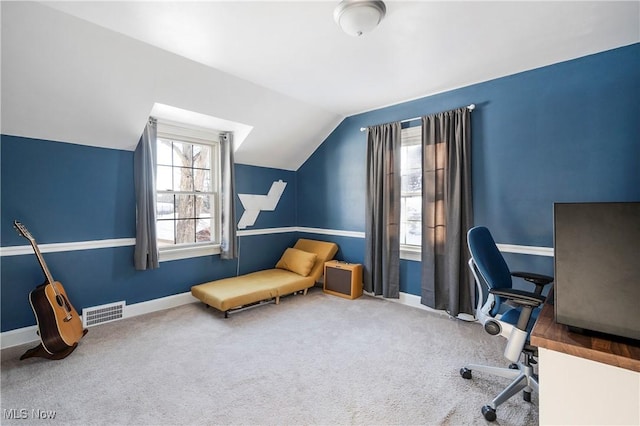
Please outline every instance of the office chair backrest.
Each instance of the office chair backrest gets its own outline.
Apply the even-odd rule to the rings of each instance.
[[[512,280],[510,271],[492,236],[487,228],[482,226],[478,226],[470,229],[467,236],[469,249],[475,265],[489,288],[512,288]],[[496,297],[496,305],[492,311],[492,315],[497,314],[502,301],[500,297]]]

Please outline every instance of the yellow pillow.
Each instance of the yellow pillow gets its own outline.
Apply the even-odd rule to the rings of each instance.
[[[308,276],[314,266],[317,256],[316,254],[307,252],[293,248],[287,248],[281,258],[277,263],[275,268],[288,270],[304,277]]]

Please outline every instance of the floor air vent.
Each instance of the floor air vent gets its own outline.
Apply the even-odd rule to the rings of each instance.
[[[118,302],[87,308],[83,308],[82,312],[83,324],[84,328],[105,323],[117,320],[122,319],[124,314],[125,301]]]

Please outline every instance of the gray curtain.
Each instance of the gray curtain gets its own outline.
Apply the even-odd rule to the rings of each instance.
[[[469,256],[466,240],[466,233],[472,224],[471,151],[471,131],[470,112],[467,107],[423,117],[422,129],[423,133],[422,242],[422,288],[421,303],[430,307],[447,311],[453,316],[463,313],[473,314],[473,305],[474,291],[467,263]]]
[[[155,119],[150,118],[143,132],[134,154],[134,179],[136,202],[136,240],[134,254],[134,265],[137,270],[155,269],[159,267],[159,258],[156,234],[156,197],[155,178],[157,123]]]
[[[366,158],[367,166],[366,184],[364,286],[366,291],[388,298],[399,298],[399,268],[400,199],[401,195],[400,191],[401,171],[400,166],[401,148],[401,126],[399,122],[368,128],[367,154]]]
[[[238,248],[236,236],[236,226],[235,203],[234,195],[235,191],[234,164],[233,139],[233,133],[228,132],[220,135],[221,169],[221,178],[222,182],[221,189],[221,218],[222,222],[221,231],[221,259],[234,259],[238,257]]]

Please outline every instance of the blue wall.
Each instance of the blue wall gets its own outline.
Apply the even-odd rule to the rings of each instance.
[[[246,229],[249,231],[257,229],[282,228],[294,227],[296,222],[296,173],[292,171],[251,166],[238,164],[235,168],[236,176],[236,192],[240,194],[253,194],[266,195],[275,181],[282,180],[287,184],[274,212],[261,211],[258,216],[254,225]],[[276,264],[285,248],[293,246],[296,240],[296,232],[277,233],[264,235],[241,235],[243,231],[239,231],[239,266],[238,270],[240,274],[251,272],[272,267]],[[236,197],[236,209],[238,222],[244,210],[238,197]]]
[[[254,225],[248,229],[256,229],[286,227],[295,226],[296,220],[296,173],[292,171],[286,171],[278,169],[258,167],[238,164],[235,168],[236,178],[236,192],[240,194],[255,194],[266,195],[269,191],[274,181],[282,180],[287,184],[278,204],[275,212],[260,212]],[[236,210],[239,221],[243,211],[242,205],[238,197],[236,197]]]
[[[0,226],[2,247],[29,245],[28,241],[17,234],[12,227],[13,220],[18,219],[28,228],[39,244],[75,242],[135,237],[135,201],[133,179],[133,152],[107,149],[2,135],[0,142],[1,168],[1,221]],[[234,260],[220,260],[219,256],[209,256],[161,263],[160,268],[152,271],[136,271],[133,266],[133,246],[47,253],[43,255],[54,278],[62,283],[76,309],[124,300],[131,304],[189,291],[191,285],[274,266],[285,247],[295,243],[295,233],[240,237],[241,250],[240,265]],[[31,255],[4,256],[0,258],[1,322],[2,332],[35,324],[35,320],[28,302],[28,292],[45,280],[35,256]],[[275,212],[261,212],[254,227],[286,227],[295,224],[295,172],[237,165],[236,178],[238,193],[266,194],[274,180],[282,179],[288,184]],[[244,210],[238,201],[238,219]]]
[[[364,232],[365,170],[366,136],[360,127],[401,120],[475,104],[477,108],[472,114],[472,146],[474,211],[475,223],[490,227],[497,243],[551,247],[553,243],[553,226],[552,207],[555,201],[628,201],[640,199],[640,44],[630,46],[486,82],[353,116],[344,120],[298,171],[298,224],[302,226]],[[530,269],[549,274],[553,272],[552,259],[535,256],[508,255],[507,260],[516,269]],[[401,291],[420,294],[419,262],[403,261],[401,267]],[[364,254],[364,243],[361,251],[349,253],[352,260],[361,262]]]
[[[626,47],[506,77],[346,118],[297,172],[241,165],[236,166],[237,192],[266,195],[273,181],[281,179],[288,184],[275,212],[261,212],[253,229],[301,227],[364,232],[365,136],[358,128],[447,110],[472,103],[478,106],[472,115],[473,170],[475,223],[490,227],[498,243],[552,247],[552,206],[554,201],[640,201],[640,44]],[[28,244],[12,230],[12,220],[20,219],[35,236],[39,244],[135,237],[135,218],[132,152],[113,150],[2,135],[0,142],[1,170],[1,208],[0,239],[2,247]],[[76,309],[123,300],[130,304],[185,292],[194,284],[274,266],[284,248],[292,245],[298,237],[335,241],[341,246],[336,258],[354,262],[363,262],[364,238],[299,232],[240,236],[240,263],[209,256],[161,263],[160,270],[139,272],[133,269],[133,246],[49,253],[44,256],[55,278],[62,282]],[[35,324],[26,295],[44,279],[34,255],[0,257],[1,307],[2,332]],[[509,254],[506,261],[515,269],[526,269],[552,274],[552,258]],[[401,263],[401,291],[419,295],[420,263],[406,260]],[[236,199],[238,220],[244,210]]]
[[[2,187],[1,197],[2,205],[1,246],[22,245],[27,242],[12,229],[12,219],[22,220],[40,243],[49,243],[131,237],[135,235],[135,210],[131,212],[131,206],[135,204],[133,185],[133,152],[86,147],[70,144],[7,136],[2,135],[1,169]]]

